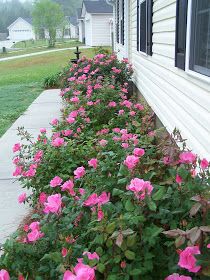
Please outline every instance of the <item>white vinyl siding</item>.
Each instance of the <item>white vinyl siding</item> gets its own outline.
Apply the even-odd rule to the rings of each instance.
[[[111,46],[111,21],[113,18],[112,14],[92,14],[92,46]]]
[[[25,19],[19,18],[8,28],[9,32],[9,39],[15,42],[20,41],[26,40],[35,39],[35,33],[34,33],[32,25],[24,20]]]
[[[175,67],[175,33],[176,11],[176,0],[159,0],[153,1],[153,39],[152,56],[146,56],[137,52],[136,19],[136,0],[130,0],[130,44],[129,55],[130,61],[133,65],[134,69],[134,82],[149,104],[166,127],[169,132],[172,132],[175,127],[181,131],[183,137],[187,139],[188,147],[201,156],[210,159],[210,84],[191,76],[184,71]],[[116,50],[120,47],[116,43]],[[123,53],[118,57],[122,57]]]

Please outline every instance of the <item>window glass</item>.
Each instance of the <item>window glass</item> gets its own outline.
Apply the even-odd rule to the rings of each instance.
[[[191,38],[190,59],[190,69],[197,72],[210,77],[210,0],[193,0],[192,20],[191,29],[192,27],[191,34]]]
[[[146,10],[147,12],[146,4],[146,0],[141,3],[140,4],[140,51],[147,53],[146,52],[146,34],[147,18],[146,13],[147,15]]]

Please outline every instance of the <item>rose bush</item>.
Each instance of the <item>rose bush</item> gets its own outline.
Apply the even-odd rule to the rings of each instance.
[[[173,137],[163,141],[154,130],[153,115],[147,107],[137,101],[135,97],[129,98],[128,89],[132,73],[132,69],[127,60],[118,61],[115,55],[105,55],[101,54],[92,59],[82,58],[77,65],[73,65],[66,73],[65,86],[61,92],[64,102],[61,120],[52,120],[52,136],[48,137],[44,128],[40,129],[40,134],[35,142],[27,133],[20,130],[20,134],[29,140],[29,145],[16,144],[13,149],[16,154],[14,160],[16,167],[14,172],[24,187],[32,190],[32,194],[27,197],[24,192],[19,198],[20,203],[29,202],[35,210],[29,222],[20,228],[18,232],[3,245],[4,253],[0,260],[1,274],[8,280],[8,273],[12,279],[62,279],[66,280],[79,279],[135,280],[140,279],[168,279],[173,280],[208,279],[210,275],[210,234],[209,162],[188,151],[178,132],[174,132]],[[174,142],[174,137],[181,144],[179,149]]]

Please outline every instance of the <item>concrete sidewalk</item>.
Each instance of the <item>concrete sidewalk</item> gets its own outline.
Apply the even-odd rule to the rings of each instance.
[[[4,242],[8,236],[12,234],[17,228],[23,218],[27,213],[29,207],[18,204],[17,199],[19,195],[23,192],[19,183],[11,176],[14,170],[14,166],[12,162],[13,156],[12,148],[15,143],[20,142],[20,139],[17,135],[17,128],[22,126],[32,135],[36,138],[38,136],[40,127],[44,127],[50,130],[50,122],[54,117],[59,118],[61,106],[61,99],[59,95],[60,90],[46,90],[31,104],[27,110],[10,128],[0,139],[0,245]]]
[[[12,56],[8,57],[0,58],[0,62],[16,59],[29,57],[45,54],[50,53],[63,51],[70,50],[76,50],[76,47],[72,47],[68,48],[56,49],[44,51],[32,53],[21,55]],[[87,49],[92,47],[89,46],[81,46],[78,48],[83,49]]]

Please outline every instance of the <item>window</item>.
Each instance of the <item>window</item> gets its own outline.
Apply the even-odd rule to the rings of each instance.
[[[124,41],[125,35],[124,33],[125,29],[125,1],[123,0],[117,0],[116,5],[116,21],[117,19],[116,26],[116,31],[117,43],[124,45],[125,39]]]
[[[194,0],[192,4],[192,8],[191,29],[190,48],[189,69],[191,70],[210,77],[210,0]]]
[[[175,62],[175,66],[195,76],[203,79],[209,81],[210,73],[210,0],[177,0],[176,27],[176,35]]]
[[[152,0],[137,0],[137,51],[139,51],[149,55],[152,55]]]

